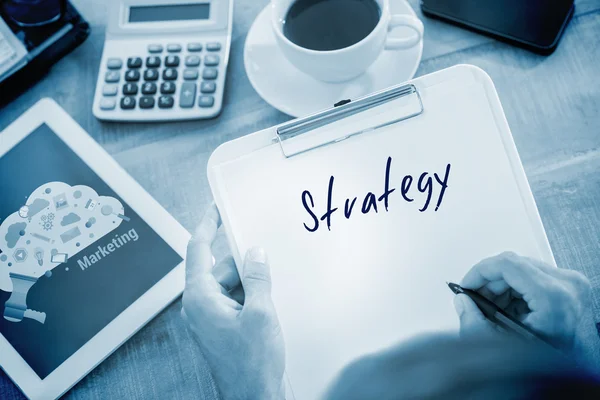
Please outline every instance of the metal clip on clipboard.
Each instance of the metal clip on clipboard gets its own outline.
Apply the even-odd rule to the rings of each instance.
[[[413,83],[389,88],[364,97],[306,117],[297,119],[281,125],[277,128],[277,140],[281,147],[283,155],[287,158],[318,148],[342,141],[349,138],[403,121],[422,114],[424,109],[421,97]],[[381,111],[372,113],[373,115],[363,115],[359,117],[361,113],[378,107]],[[330,125],[341,121],[340,126],[336,128]],[[395,111],[402,110],[400,115]]]

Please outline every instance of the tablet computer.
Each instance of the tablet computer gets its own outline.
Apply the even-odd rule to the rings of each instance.
[[[52,100],[42,99],[0,134],[0,355],[0,366],[28,398],[36,399],[56,398],[63,394],[164,308],[181,294],[184,286],[184,256],[189,233],[111,158],[75,121]]]

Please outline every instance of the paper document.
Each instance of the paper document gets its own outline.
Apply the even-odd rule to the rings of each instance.
[[[0,17],[0,82],[2,81],[16,70],[26,64],[26,59],[27,51],[21,41],[17,38],[4,21]]]

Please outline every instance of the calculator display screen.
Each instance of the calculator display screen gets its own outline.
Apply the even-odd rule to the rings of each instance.
[[[167,5],[145,6],[134,6],[129,8],[129,23],[144,22],[179,21],[190,20],[206,20],[210,18],[210,3],[196,4],[177,4]]]

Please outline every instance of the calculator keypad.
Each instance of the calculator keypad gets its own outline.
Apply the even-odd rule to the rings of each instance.
[[[195,101],[196,93],[196,83],[188,82],[184,82],[181,87],[181,91],[180,95],[179,102],[180,107],[185,108],[189,108],[193,106]]]
[[[122,109],[131,109],[135,108],[136,102],[136,101],[135,97],[130,96],[126,96],[122,98],[121,99],[120,105]]]
[[[182,48],[180,44],[172,43],[167,45],[167,51],[170,52],[180,52]]]
[[[161,53],[163,50],[163,46],[159,44],[150,44],[147,49],[149,53]]]
[[[201,43],[188,43],[187,48],[188,51],[191,52],[198,52],[202,51],[203,47]]]
[[[176,80],[178,75],[177,70],[173,68],[168,68],[163,71],[162,79],[166,81],[172,80]]]
[[[142,90],[141,88],[142,94],[156,94],[157,90],[157,87],[155,83],[147,82],[142,85]]]
[[[219,51],[221,50],[221,46],[220,43],[216,42],[210,42],[212,43],[207,43],[207,48],[206,46],[207,51]]]
[[[200,107],[207,108],[212,107],[214,104],[214,98],[213,96],[209,96],[203,95],[204,96],[200,96],[198,102]]]
[[[123,94],[126,95],[133,95],[137,94],[138,90],[138,85],[134,83],[127,83],[123,85]]]
[[[122,66],[122,60],[118,58],[109,58],[107,61],[107,68],[110,69],[120,69]]]
[[[103,90],[102,94],[105,96],[113,96],[117,95],[118,91],[118,85],[116,84],[106,84],[103,86]]]
[[[216,86],[215,82],[209,81],[205,81],[207,82],[202,82],[200,90],[201,90],[201,93],[214,93],[216,90]]]
[[[155,100],[154,97],[150,96],[141,96],[140,99],[139,104],[140,108],[144,109],[148,109],[153,108],[155,104]]]
[[[185,60],[185,65],[189,67],[192,67],[199,66],[201,61],[200,57],[196,55],[189,55],[191,56],[187,56]]]
[[[125,80],[129,82],[132,82],[139,81],[140,77],[140,73],[139,70],[135,69],[131,69],[127,71],[125,75]]]
[[[198,77],[198,70],[196,69],[185,69],[183,74],[184,80],[196,80]]]
[[[202,75],[203,79],[210,80],[216,79],[218,76],[218,70],[215,68],[205,68]]]
[[[159,74],[158,69],[148,69],[144,71],[144,80],[147,81],[154,81],[158,80],[159,76]]]
[[[102,98],[100,102],[100,108],[103,110],[111,110],[115,108],[116,104],[116,100],[113,98]]]
[[[161,63],[161,58],[157,56],[150,56],[146,58],[146,67],[151,68],[156,68],[160,67]]]
[[[129,57],[127,61],[127,67],[130,68],[140,68],[142,65],[142,59],[139,57]]]
[[[220,60],[219,57],[219,56],[210,54],[212,55],[209,55],[205,56],[204,63],[207,66],[216,66],[218,65]]]
[[[161,84],[161,89],[160,89],[162,94],[170,94],[175,93],[175,88],[176,90],[175,84],[171,82],[164,82],[162,83]]]
[[[105,82],[109,83],[118,82],[119,82],[120,78],[120,72],[118,71],[107,71],[105,75]]]
[[[191,42],[187,43],[152,43],[144,46],[144,53],[125,58],[111,57],[105,61],[106,67],[99,105],[101,110],[113,110],[117,108],[124,110],[168,109],[179,108],[184,109],[213,107],[215,103],[214,95],[218,89],[216,81],[219,75],[221,43],[215,42]]]
[[[165,65],[168,67],[175,67],[179,66],[179,64],[180,60],[178,56],[174,55],[170,55],[165,58]]]
[[[172,108],[174,104],[174,100],[172,96],[162,95],[164,96],[160,96],[159,99],[158,104],[160,108]]]

